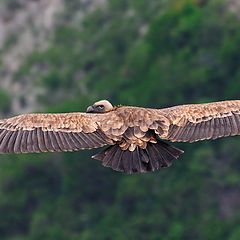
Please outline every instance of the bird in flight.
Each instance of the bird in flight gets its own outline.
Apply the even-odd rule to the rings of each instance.
[[[162,140],[174,142],[193,142],[204,140],[237,135],[240,135],[240,100],[217,102],[205,104],[198,104],[184,105],[160,109],[156,109],[128,106],[113,106],[108,100],[101,100],[88,107],[85,113],[80,112],[72,113],[50,114],[30,114],[20,115],[12,118],[0,120],[0,153],[18,153],[53,152],[78,151],[84,149],[98,148],[107,145],[109,146],[98,154],[92,157],[101,161],[103,166],[112,168],[117,171],[125,172],[129,174],[139,172],[149,172],[164,167],[169,167],[173,161],[183,154],[183,151]]]

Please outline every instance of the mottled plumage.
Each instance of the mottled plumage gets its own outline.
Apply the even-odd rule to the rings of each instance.
[[[128,173],[153,171],[162,167],[166,167],[170,166],[173,160],[178,158],[184,152],[162,141],[166,140],[174,142],[193,142],[208,139],[215,139],[220,137],[240,135],[240,100],[219,102],[204,104],[185,105],[162,109],[154,109],[137,107],[123,106],[113,107],[107,100],[102,100],[87,108],[87,113],[45,114],[26,114],[7,119],[0,120],[0,153],[54,152],[71,151],[77,151],[83,149],[99,148],[105,145],[110,145],[106,150],[92,157],[101,161],[104,166],[110,167],[118,171],[123,171]]]

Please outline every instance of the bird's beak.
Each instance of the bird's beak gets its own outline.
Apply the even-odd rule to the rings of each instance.
[[[94,110],[93,106],[90,106],[88,107],[86,112],[89,113],[93,113],[94,111]]]

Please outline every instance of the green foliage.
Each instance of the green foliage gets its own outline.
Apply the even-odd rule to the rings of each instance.
[[[238,36],[240,32],[236,26],[231,16],[220,17],[221,11],[215,5],[203,8],[192,2],[189,1],[179,9],[171,8],[153,20],[149,27],[149,31],[146,37],[141,43],[137,45],[136,49],[131,51],[131,59],[126,68],[128,82],[124,96],[131,95],[131,98],[140,101],[137,97],[139,93],[144,92],[143,96],[140,100],[141,105],[146,104],[152,104],[154,98],[157,106],[159,102],[170,105],[177,102],[181,103],[185,101],[192,102],[223,99],[230,98],[238,98],[237,92],[231,91],[225,91],[229,86],[229,82],[232,82],[232,88],[236,90],[236,79],[239,75],[239,70],[235,66],[239,63],[238,46],[234,41],[238,41]],[[142,59],[142,65],[137,65],[135,70],[131,68],[138,63]],[[178,91],[174,91],[174,98],[172,97],[173,89],[178,89]],[[230,47],[225,45],[230,43]],[[140,66],[140,71],[137,70]],[[230,55],[227,54],[231,51]]]
[[[91,152],[34,155],[8,156],[0,157],[0,238],[13,240],[58,239],[82,240],[101,239],[167,239],[171,240],[184,239],[240,239],[239,221],[239,210],[240,154],[238,138],[191,144],[178,144],[186,151],[181,160],[176,161],[173,167],[150,174],[129,176],[101,167],[99,162],[90,160]],[[83,5],[76,0],[68,4],[57,28],[50,47],[42,52],[34,52],[21,67],[16,74],[16,81],[27,76],[37,77],[37,87],[43,87],[45,91],[39,98],[49,112],[83,111],[95,98],[108,98],[116,103],[158,107],[191,102],[200,102],[224,99],[238,99],[240,86],[240,54],[240,21],[227,11],[226,3],[219,1],[204,1],[179,0],[173,1],[125,1],[110,0],[107,7],[98,8],[85,16],[84,21],[78,22],[74,16]],[[0,110],[5,111],[8,97],[0,92]]]
[[[11,101],[10,96],[5,91],[1,90],[0,91],[0,110],[2,113],[6,113],[5,114],[9,112]]]

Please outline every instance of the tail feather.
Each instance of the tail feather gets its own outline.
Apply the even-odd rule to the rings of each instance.
[[[111,167],[112,161],[114,158],[115,153],[116,155],[116,151],[118,147],[119,146],[115,145],[112,147],[108,148],[108,149],[105,154],[105,157],[103,159],[103,163],[102,161],[103,166],[107,167]]]
[[[117,171],[125,172],[129,174],[140,172],[150,172],[163,167],[167,167],[171,166],[172,162],[180,156],[183,152],[183,151],[168,144],[162,141],[158,140],[157,144],[153,143],[148,143],[147,149],[142,149],[138,146],[133,152],[128,150],[122,150],[118,145],[114,145],[109,147],[102,152],[93,156],[93,158],[102,161],[103,166],[112,168]]]
[[[140,159],[140,172],[144,172],[143,173],[148,171],[148,167],[149,163],[148,165],[149,161],[149,157],[148,154],[145,149],[143,149],[139,148],[140,156],[139,161]]]
[[[133,172],[140,172],[141,170],[141,162],[139,153],[139,149],[137,148],[135,152],[134,150],[132,154],[133,160]]]
[[[141,161],[145,163],[148,163],[150,161],[148,152],[144,149],[140,149]]]
[[[91,157],[97,160],[102,161],[106,155],[106,153],[107,149],[104,150],[106,151],[98,153]]]
[[[176,159],[178,155],[183,153],[185,152],[181,150],[162,141],[161,143],[161,147],[165,149],[166,149],[166,151],[170,154]],[[158,145],[157,145],[158,147],[160,146]]]
[[[170,154],[168,152],[165,148],[159,148],[158,146],[153,146],[158,150],[158,154],[160,155],[161,161],[161,165],[162,163],[161,167],[167,167],[171,166],[173,158],[174,160],[175,158],[175,156],[173,156]],[[162,150],[164,149],[164,151]]]
[[[130,166],[131,156],[131,152],[129,151],[124,151],[122,156],[122,160],[123,168],[124,172],[131,172]]]
[[[153,166],[155,169],[159,169],[161,166],[161,156],[159,156],[158,151],[155,150],[154,147],[150,147],[149,150],[149,154],[150,154]]]
[[[117,171],[121,171],[121,165],[120,167],[123,151],[122,152],[121,148],[118,147],[116,151],[116,153],[113,160],[112,161],[112,169],[116,170]]]
[[[151,156],[149,151],[149,147],[145,149],[143,149],[144,155],[144,157],[148,159],[146,162],[144,160],[143,164],[145,165],[145,169],[147,169],[143,172],[150,172],[155,170],[154,163],[154,161],[152,161],[152,156]]]

